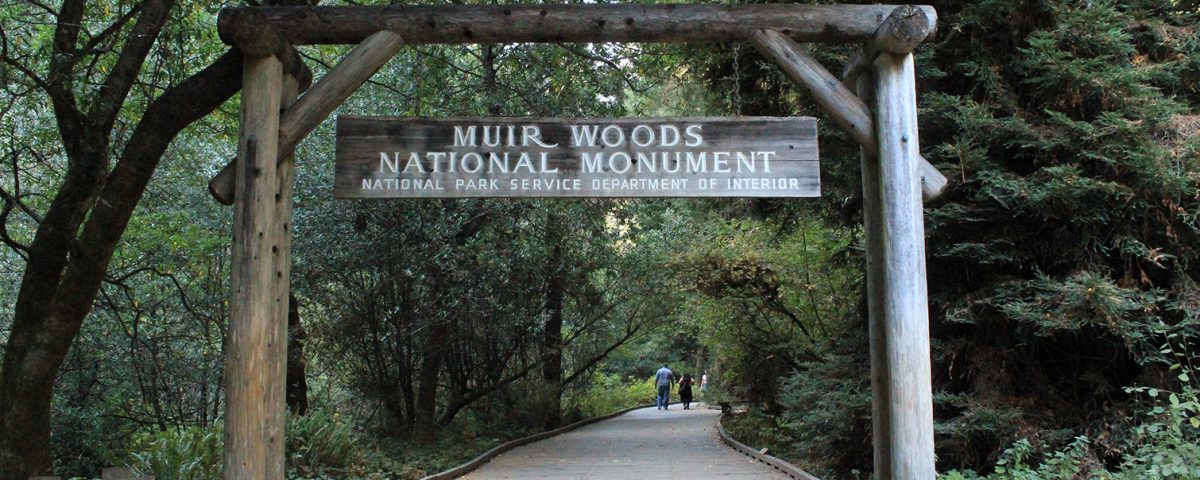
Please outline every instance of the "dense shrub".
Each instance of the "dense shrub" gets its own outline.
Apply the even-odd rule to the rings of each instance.
[[[1172,369],[1179,372],[1177,377],[1182,387],[1177,393],[1148,387],[1129,388],[1129,392],[1143,395],[1147,402],[1143,411],[1139,413],[1142,422],[1132,430],[1136,433],[1128,441],[1120,464],[1114,468],[1106,468],[1092,453],[1094,445],[1087,437],[1077,437],[1065,448],[1049,453],[1043,453],[1027,439],[1019,440],[1004,452],[992,468],[993,474],[981,476],[971,470],[950,472],[941,476],[942,480],[1071,480],[1084,477],[1110,480],[1187,480],[1200,478],[1200,389],[1194,385],[1194,369],[1184,363],[1176,363]],[[1163,352],[1174,352],[1168,346]]]
[[[595,372],[592,376],[585,387],[573,390],[565,400],[567,411],[574,414],[579,418],[589,418],[604,415],[622,409],[638,405],[654,403],[657,392],[652,379],[638,380],[633,378],[623,379],[615,375],[599,372]]]
[[[1017,2],[972,1],[942,8],[944,33],[924,62],[922,143],[957,180],[948,195],[927,207],[928,252],[937,403],[939,467],[985,468],[1020,438],[1036,448],[1072,450],[1077,435],[1090,437],[1086,454],[1102,465],[1120,462],[1130,434],[1128,419],[1138,400],[1122,387],[1145,384],[1167,389],[1177,382],[1165,373],[1169,359],[1158,348],[1169,334],[1190,340],[1199,334],[1200,223],[1195,222],[1200,208],[1200,158],[1195,131],[1180,130],[1180,119],[1195,115],[1199,57],[1195,15],[1173,11],[1173,1],[1129,1],[1028,0]]]
[[[218,428],[191,427],[183,429],[169,429],[137,436],[132,443],[129,465],[141,475],[151,475],[160,480],[217,480],[221,478],[223,443],[222,430]]]
[[[288,474],[292,479],[331,474],[339,478],[369,470],[364,460],[364,445],[348,422],[336,413],[316,408],[306,416],[288,416],[286,429],[286,453]],[[221,478],[223,436],[220,427],[190,427],[182,429],[171,429],[136,435],[131,443],[128,465],[140,473],[164,480],[216,480]]]
[[[288,469],[298,475],[309,476],[328,470],[336,471],[358,466],[362,463],[362,444],[351,424],[337,412],[324,409],[316,409],[303,416],[289,415],[287,421],[287,441],[286,445]]]

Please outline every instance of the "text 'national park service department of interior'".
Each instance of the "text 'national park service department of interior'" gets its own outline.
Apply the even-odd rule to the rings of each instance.
[[[344,116],[338,116],[335,190],[336,198],[595,197],[815,197],[820,195],[816,120],[808,117],[671,118],[659,119],[454,118],[427,119]]]

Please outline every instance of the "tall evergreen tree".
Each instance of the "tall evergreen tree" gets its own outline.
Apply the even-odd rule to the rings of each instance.
[[[1130,399],[1122,387],[1157,381],[1170,360],[1159,350],[1172,334],[1184,348],[1198,335],[1200,230],[1200,170],[1195,115],[1199,103],[1200,62],[1195,14],[1175,10],[1171,1],[1097,2],[1051,0],[1011,2],[978,1],[942,8],[944,33],[924,62],[922,144],[958,180],[949,195],[927,207],[929,270],[937,387],[944,397],[937,410],[942,426],[939,445],[944,463],[985,462],[1017,437],[1031,437],[1055,444],[1086,433],[1115,453]]]

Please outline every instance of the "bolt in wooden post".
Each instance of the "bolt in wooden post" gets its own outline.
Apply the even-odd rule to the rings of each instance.
[[[877,465],[879,480],[927,480],[936,478],[933,433],[931,376],[922,197],[917,175],[918,159],[917,113],[913,56],[884,53],[875,58],[876,86],[876,134],[879,144],[879,181],[881,197],[882,255],[882,303],[879,316],[886,358],[880,360],[886,370],[886,404],[883,421],[888,425],[882,438],[877,433],[876,442],[884,442],[886,466]],[[873,341],[880,335],[872,332]]]
[[[286,323],[279,314],[277,276],[274,260],[279,251],[281,234],[272,227],[277,212],[276,197],[278,190],[277,158],[282,81],[282,64],[274,55],[260,57],[247,56],[244,61],[241,121],[236,178],[231,284],[232,295],[226,354],[226,393],[224,478],[231,480],[282,479],[284,428],[282,412],[285,382],[282,372],[286,361]]]

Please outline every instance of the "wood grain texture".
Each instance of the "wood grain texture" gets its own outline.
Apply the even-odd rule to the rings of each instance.
[[[271,253],[271,277],[272,295],[269,301],[272,308],[270,326],[273,338],[281,339],[281,346],[274,352],[283,352],[278,358],[269,358],[266,364],[270,388],[266,402],[275,406],[270,422],[274,425],[286,425],[286,409],[287,344],[291,263],[290,259],[291,239],[291,226],[293,219],[293,194],[295,173],[293,152],[281,155],[277,166],[274,201],[275,213],[269,220],[268,231],[275,240]],[[290,76],[284,76],[281,93],[281,107],[285,109],[295,103],[301,86],[300,80]],[[285,478],[284,461],[269,461],[267,478]],[[268,459],[285,458],[284,441],[268,444]]]
[[[937,13],[934,9],[916,8],[910,5],[905,5],[896,8],[881,24],[872,41],[866,42],[863,51],[853,57],[845,67],[842,78],[844,85],[854,85],[857,76],[871,69],[875,58],[884,50],[898,54],[909,53],[919,44],[936,35],[937,29]],[[920,10],[919,14],[913,10]]]
[[[239,139],[239,153],[231,276],[232,293],[226,355],[226,401],[224,459],[224,477],[228,479],[276,479],[275,473],[283,471],[283,404],[284,376],[275,374],[278,363],[286,361],[286,324],[280,324],[275,317],[278,310],[274,304],[276,289],[273,257],[278,251],[279,234],[271,227],[276,215],[278,131],[282,84],[282,65],[275,56],[255,57],[245,57],[241,113],[242,130]]]
[[[874,155],[878,150],[875,124],[871,112],[863,102],[814,58],[803,50],[798,44],[779,32],[767,30],[758,30],[754,34],[750,42],[765,56],[771,59],[792,79],[810,93],[839,126],[846,130],[854,139],[867,148],[868,153]],[[944,175],[918,154],[919,168],[918,176],[924,197],[928,199],[936,198],[945,188],[948,182]]]
[[[469,198],[492,197],[811,197],[820,195],[816,119],[799,117],[628,119],[485,118],[413,119],[343,116],[338,117],[334,195],[338,198]],[[456,146],[456,132],[471,132],[476,146]],[[577,132],[594,131],[593,141],[574,146]],[[487,146],[486,131],[491,139],[514,145]],[[536,134],[537,142],[523,137],[524,133]],[[409,162],[416,153],[420,167]],[[450,172],[450,159],[457,166]]]
[[[223,26],[219,25],[218,31],[229,32],[229,36],[221,38],[227,45],[234,46],[244,54],[252,57],[275,56],[282,62],[284,72],[299,79],[305,87],[311,80],[311,72],[303,62],[299,54],[275,28],[263,13],[255,10],[247,10],[241,14],[217,19],[227,23]]]
[[[796,4],[740,5],[689,5],[574,4],[570,5],[503,5],[371,6],[229,7],[220,12],[221,39],[234,38],[233,26],[245,23],[232,20],[250,10],[262,12],[281,34],[293,44],[354,44],[379,31],[388,30],[401,35],[414,44],[437,43],[691,42],[698,41],[718,42],[746,40],[756,28],[778,30],[800,41],[830,43],[859,42],[871,39],[881,23],[896,7],[885,5],[802,5]]]
[[[880,51],[900,55],[910,53],[929,36],[933,33],[936,22],[930,21],[926,11],[910,5],[905,5],[896,8],[884,21],[879,27],[873,39],[874,48]]]
[[[880,179],[880,160],[864,146],[860,150],[863,202],[864,237],[866,264],[866,280],[869,326],[870,371],[872,390],[872,434],[874,478],[891,479],[891,461],[889,399],[889,382],[890,371],[887,361],[887,344],[885,311],[884,306],[885,294],[883,261],[884,257],[883,236],[882,201]],[[857,77],[856,86],[858,95],[869,108],[876,109],[874,73],[867,71]]]
[[[890,477],[879,477],[884,480],[936,479],[933,428],[931,370],[922,200],[919,187],[912,180],[917,173],[919,163],[914,63],[912,54],[900,56],[884,53],[876,58],[877,104],[876,117],[878,127],[883,238],[883,311],[888,387],[887,410],[889,423]]]
[[[372,35],[351,50],[319,81],[302,97],[284,112],[280,121],[280,137],[279,141],[280,161],[293,153],[296,145],[312,131],[403,47],[405,41],[399,35],[385,30]],[[209,192],[222,204],[231,205],[235,180],[233,159],[209,182]]]

